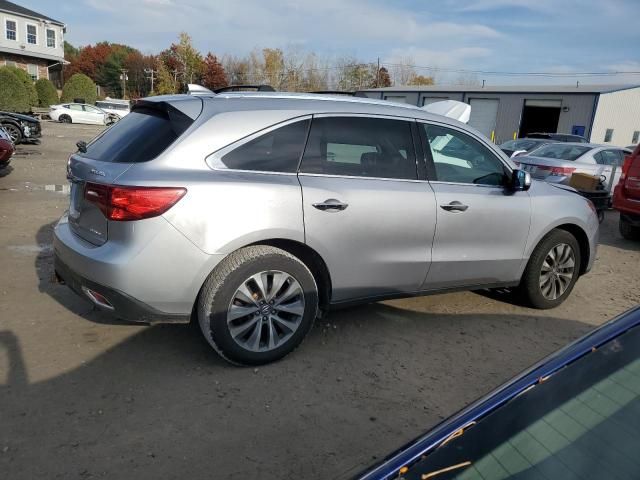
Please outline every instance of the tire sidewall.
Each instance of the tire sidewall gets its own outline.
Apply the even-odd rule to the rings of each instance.
[[[313,276],[307,267],[296,258],[274,252],[242,263],[227,275],[208,298],[202,298],[199,303],[198,316],[202,330],[210,344],[225,358],[233,363],[244,365],[257,365],[272,362],[280,359],[295,349],[303,340],[310,330],[317,314],[318,306],[318,289]],[[251,276],[257,273],[270,270],[279,270],[291,275],[299,282],[304,292],[305,306],[305,312],[298,328],[285,344],[273,350],[265,352],[251,352],[238,345],[231,335],[227,323],[227,310],[238,287]]]
[[[524,283],[525,293],[529,301],[535,308],[546,309],[553,308],[559,305],[565,301],[571,293],[578,279],[581,266],[581,256],[580,247],[575,237],[566,231],[558,230],[554,230],[547,235],[538,245],[535,250],[526,269],[524,277]],[[540,275],[543,262],[551,249],[562,243],[569,245],[573,250],[575,262],[573,278],[564,293],[554,300],[547,299],[542,293],[540,286]]]
[[[12,123],[8,123],[6,124],[2,124],[2,125],[7,132],[11,135],[10,131],[13,130],[18,133],[15,139],[11,138],[15,145],[16,144],[20,143],[22,139],[22,133],[21,128],[16,125]]]

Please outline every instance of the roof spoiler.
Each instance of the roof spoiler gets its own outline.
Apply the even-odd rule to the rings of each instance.
[[[463,102],[452,100],[445,100],[443,101],[435,102],[422,107],[427,112],[455,119],[464,123],[468,123],[470,118],[471,106]]]
[[[196,84],[187,84],[187,91],[186,93],[190,95],[206,95],[211,96],[216,94],[212,91],[203,86]]]

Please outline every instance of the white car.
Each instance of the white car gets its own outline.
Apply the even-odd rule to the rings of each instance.
[[[109,114],[98,107],[86,104],[76,103],[70,103],[50,106],[49,116],[52,120],[64,123],[73,123],[96,124],[104,125],[108,123]]]
[[[127,115],[130,111],[131,105],[129,100],[113,99],[108,97],[104,100],[96,101],[95,105],[104,111],[119,119]]]

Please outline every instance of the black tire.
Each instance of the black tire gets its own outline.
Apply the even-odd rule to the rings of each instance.
[[[518,291],[523,301],[528,305],[534,308],[541,309],[549,309],[557,306],[564,302],[571,292],[579,276],[581,264],[581,258],[580,247],[574,236],[567,231],[555,229],[544,236],[534,250],[526,266]],[[574,263],[572,277],[562,294],[554,299],[550,299],[545,296],[540,285],[543,264],[551,250],[561,244],[568,245],[573,251]]]
[[[640,228],[631,224],[623,215],[620,215],[619,224],[619,230],[623,238],[630,240],[640,240]]]
[[[13,123],[3,123],[2,126],[6,131],[9,135],[14,143],[17,144],[21,142],[23,138],[22,131],[19,126]]]
[[[226,360],[236,365],[260,365],[279,360],[297,348],[311,329],[318,312],[318,290],[315,279],[305,264],[288,252],[274,247],[258,245],[244,248],[233,253],[223,260],[209,276],[204,285],[198,300],[197,309],[198,320],[202,331],[209,344]],[[304,310],[296,330],[282,345],[267,351],[253,351],[243,347],[232,337],[227,320],[227,313],[236,292],[254,274],[272,270],[280,271],[292,276],[299,283],[303,293]]]
[[[64,114],[59,116],[59,122],[62,123],[66,123],[71,124],[72,122],[72,118],[68,115]]]

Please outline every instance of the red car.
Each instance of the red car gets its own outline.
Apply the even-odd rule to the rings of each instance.
[[[11,157],[15,151],[15,148],[10,136],[1,126],[0,128],[0,170],[1,170],[8,166],[10,162]]]
[[[624,162],[620,179],[614,190],[613,203],[613,207],[620,212],[620,219],[619,228],[623,237],[630,240],[640,240],[640,143],[635,149],[631,155],[626,156]]]

